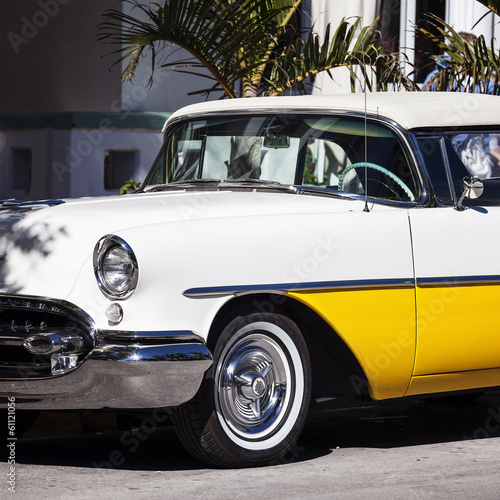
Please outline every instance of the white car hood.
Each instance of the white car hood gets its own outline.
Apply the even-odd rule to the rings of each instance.
[[[154,238],[155,225],[171,222],[190,221],[208,218],[218,218],[239,217],[243,225],[245,218],[263,217],[267,215],[334,212],[352,210],[362,210],[363,204],[357,201],[315,196],[281,193],[244,191],[240,192],[224,191],[171,191],[110,197],[69,200],[57,206],[34,206],[24,211],[20,208],[0,211],[0,292],[50,297],[64,299],[70,294],[81,271],[92,275],[92,252],[97,241],[106,234],[118,234],[122,231],[141,226],[151,225],[151,237]]]

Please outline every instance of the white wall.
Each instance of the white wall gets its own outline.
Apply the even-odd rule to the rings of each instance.
[[[361,25],[364,26],[372,23],[377,15],[377,10],[378,4],[377,0],[351,0],[343,2],[328,0],[311,0],[311,19],[315,32],[320,34],[325,32],[326,27],[330,22],[334,31],[344,17],[347,19],[351,17],[357,16],[361,17]],[[327,94],[351,91],[349,71],[345,68],[337,68],[331,72],[334,78],[333,80],[324,72],[316,76],[312,94]],[[351,18],[351,23],[355,20]]]
[[[485,38],[488,44],[494,36],[500,36],[500,17],[496,15],[476,0],[446,0],[446,17],[445,21],[452,26],[455,31],[461,31],[473,33],[477,36],[482,34]],[[483,19],[478,23],[481,18]]]
[[[139,182],[143,180],[150,168],[162,144],[163,137],[160,131],[156,132],[149,130],[114,130],[110,133],[102,136],[102,140],[97,136],[91,141],[88,130],[73,130],[71,134],[70,147],[72,154],[70,158],[66,156],[65,160],[69,160],[70,177],[69,196],[74,197],[93,195],[97,196],[109,194],[117,194],[119,190],[105,190],[104,185],[104,158],[106,150],[118,150],[139,151],[140,159],[140,165],[134,176],[135,180]]]

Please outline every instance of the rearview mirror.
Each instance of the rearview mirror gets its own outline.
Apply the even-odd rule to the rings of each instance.
[[[278,134],[268,134],[264,136],[263,147],[268,148],[279,149],[290,148],[290,137],[286,135]]]

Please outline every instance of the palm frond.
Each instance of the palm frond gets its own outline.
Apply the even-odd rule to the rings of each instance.
[[[387,89],[389,83],[411,90],[417,90],[416,85],[402,71],[397,57],[393,54],[388,54],[384,52],[378,33],[375,28],[378,19],[369,26],[365,26],[360,30],[360,21],[358,17],[351,26],[344,18],[331,37],[331,25],[327,26],[322,42],[317,34],[311,34],[307,40],[297,39],[294,44],[289,45],[274,61],[273,70],[268,82],[268,88],[265,92],[271,95],[278,95],[291,88],[303,83],[305,79],[312,77],[321,72],[327,72],[331,76],[330,70],[339,67],[348,67],[351,72],[352,88],[356,79],[354,68],[359,68],[363,79],[367,84],[368,88],[372,90],[371,76],[377,79],[377,89]]]
[[[481,3],[487,7],[493,12],[498,15],[500,15],[500,0],[477,0]]]
[[[262,62],[287,9],[293,8],[293,0],[239,0],[208,2],[201,2],[197,0],[169,0],[161,5],[156,2],[145,5],[138,0],[125,0],[141,11],[146,18],[144,22],[134,16],[117,10],[107,10],[105,21],[99,26],[98,37],[100,41],[121,46],[112,54],[122,54],[115,64],[128,60],[122,75],[124,79],[133,78],[138,64],[146,52],[151,52],[153,71],[158,57],[167,43],[172,43],[186,50],[206,68],[218,84],[216,90],[222,90],[230,97],[236,96],[235,87],[238,80],[247,76],[249,69],[257,67],[253,62]]]
[[[108,10],[106,19],[99,28],[98,37],[101,41],[120,46],[111,54],[118,54],[119,58],[114,64],[128,61],[123,73],[123,79],[132,78],[145,53],[151,53],[152,60],[151,83],[155,65],[196,74],[202,68],[207,69],[211,86],[196,92],[209,95],[213,91],[221,91],[228,97],[239,97],[237,89],[241,84],[243,96],[278,95],[291,87],[305,93],[309,78],[326,71],[331,77],[330,69],[342,66],[350,68],[354,79],[354,67],[360,68],[360,76],[372,89],[371,78],[376,76],[378,88],[386,88],[389,82],[414,90],[416,86],[402,73],[396,56],[384,53],[374,24],[361,28],[359,18],[351,24],[343,20],[331,36],[332,28],[328,26],[323,42],[311,29],[302,40],[295,21],[296,14],[302,0],[215,0],[203,2],[199,0],[167,0],[163,3],[142,4],[142,0],[125,0],[141,13],[142,20],[118,10]],[[158,62],[158,57],[169,43],[186,50],[196,62],[186,60],[184,56],[164,58]]]
[[[438,71],[423,90],[430,88],[438,90],[483,93],[500,95],[500,52],[495,46],[495,40],[491,39],[489,47],[482,35],[471,43],[467,41],[449,25],[435,16],[431,16],[431,24],[436,30],[436,34],[420,28],[419,31],[435,43],[442,52],[443,56],[433,56],[437,61],[442,61],[443,68]]]

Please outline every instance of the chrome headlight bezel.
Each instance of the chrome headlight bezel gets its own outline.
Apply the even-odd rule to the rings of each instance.
[[[138,266],[136,256],[128,243],[118,236],[109,234],[101,238],[97,243],[94,249],[93,258],[94,273],[99,287],[102,293],[110,300],[124,300],[128,298],[132,295],[136,288],[138,280]],[[128,278],[125,286],[119,288],[113,287],[107,276],[106,265],[106,261],[110,251],[119,248],[126,257],[128,269],[124,274]]]

